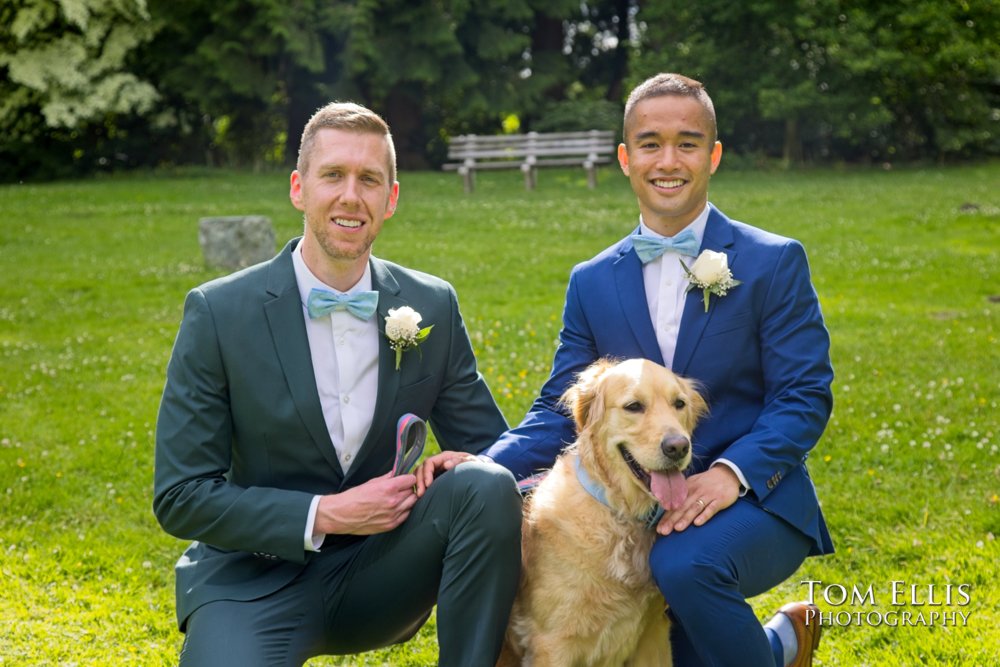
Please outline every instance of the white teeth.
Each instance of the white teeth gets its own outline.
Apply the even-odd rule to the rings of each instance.
[[[654,185],[658,187],[667,188],[680,187],[685,182],[681,179],[666,180],[658,179],[653,181]]]
[[[361,221],[349,219],[341,218],[335,218],[334,221],[337,225],[350,228],[356,228],[361,226]]]

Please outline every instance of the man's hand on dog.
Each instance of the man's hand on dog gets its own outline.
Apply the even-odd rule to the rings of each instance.
[[[702,473],[691,475],[687,480],[688,495],[681,507],[675,510],[666,512],[657,526],[657,533],[665,536],[675,531],[682,531],[691,525],[701,526],[717,514],[734,503],[739,498],[740,482],[733,471],[725,465],[716,465]]]

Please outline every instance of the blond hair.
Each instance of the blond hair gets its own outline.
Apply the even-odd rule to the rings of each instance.
[[[319,109],[306,124],[301,139],[296,168],[302,175],[307,172],[316,136],[321,129],[336,129],[345,131],[380,135],[385,138],[387,145],[387,162],[389,170],[389,183],[396,182],[396,158],[393,140],[387,123],[377,114],[364,106],[351,102],[332,102]]]

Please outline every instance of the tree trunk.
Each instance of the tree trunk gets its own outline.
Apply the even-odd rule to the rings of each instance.
[[[426,146],[423,113],[423,103],[419,96],[403,85],[397,85],[390,92],[385,101],[384,116],[391,130],[397,156],[398,169],[417,170],[429,169],[429,165],[425,152]]]
[[[564,81],[558,66],[566,60],[563,53],[564,31],[562,18],[550,16],[536,11],[534,19],[534,27],[531,34],[531,50],[532,56],[536,63],[540,63],[545,70],[544,74],[550,79],[541,94],[546,100],[557,101],[564,98]],[[542,75],[542,71],[536,71],[535,76]]]
[[[616,35],[618,42],[612,56],[610,80],[606,89],[605,99],[614,102],[622,102],[624,95],[624,80],[627,73],[630,48],[629,44],[630,32],[630,17],[629,12],[632,0],[615,0],[615,14],[618,19],[616,27]]]
[[[799,132],[799,123],[798,118],[794,117],[786,118],[785,125],[785,131],[783,153],[783,160],[786,166],[803,162],[803,148]]]

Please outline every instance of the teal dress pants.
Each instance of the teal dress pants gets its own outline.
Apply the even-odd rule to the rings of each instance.
[[[200,607],[189,617],[180,663],[184,667],[298,667],[313,656],[359,653],[408,640],[419,630],[437,603],[438,664],[444,667],[493,667],[499,653],[520,575],[521,500],[511,473],[491,463],[468,462],[437,478],[400,528],[322,550],[289,585],[268,596],[250,601],[216,601]]]

